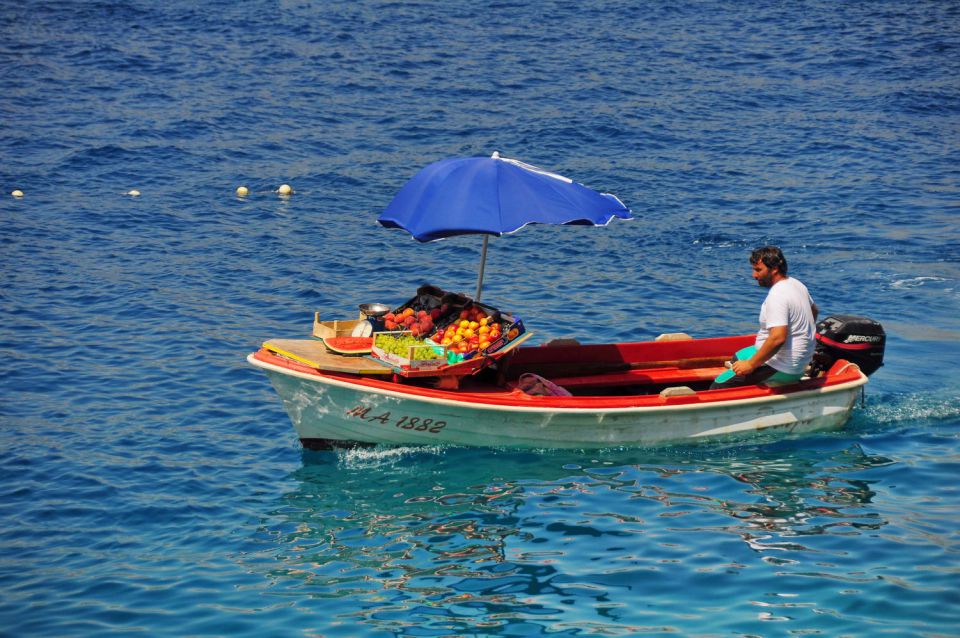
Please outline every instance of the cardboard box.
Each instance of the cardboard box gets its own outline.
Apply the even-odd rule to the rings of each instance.
[[[433,355],[438,346],[427,344],[409,347],[406,357],[387,352],[377,346],[377,336],[382,335],[390,335],[396,337],[412,334],[408,331],[395,331],[391,332],[380,332],[374,333],[374,344],[372,348],[372,355],[377,358],[397,368],[412,370],[433,370],[441,368],[447,365],[446,357],[442,355],[438,358],[422,359],[417,358],[418,352],[428,351]]]

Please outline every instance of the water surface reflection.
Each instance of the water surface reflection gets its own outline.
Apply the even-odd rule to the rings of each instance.
[[[311,609],[319,599],[325,601],[326,623],[361,624],[394,635],[587,632],[638,633],[656,627],[688,632],[719,608],[744,605],[777,606],[784,601],[766,600],[783,592],[759,595],[755,588],[772,575],[813,577],[821,585],[864,580],[844,560],[844,545],[887,524],[873,503],[871,472],[892,462],[846,441],[832,449],[825,441],[809,452],[796,443],[746,448],[694,448],[678,454],[625,451],[600,453],[534,452],[452,449],[399,449],[341,453],[305,453],[303,466],[291,475],[297,488],[284,495],[259,531],[270,539],[272,589]],[[707,587],[702,603],[677,610],[674,603],[688,587]],[[817,596],[789,604],[816,611]],[[805,619],[817,625],[815,614]]]

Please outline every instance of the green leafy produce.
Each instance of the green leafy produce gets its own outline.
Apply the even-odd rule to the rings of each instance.
[[[386,352],[404,358],[410,358],[410,347],[414,346],[412,358],[416,360],[430,360],[442,358],[434,350],[431,346],[427,345],[424,340],[416,338],[410,335],[404,335],[396,336],[388,334],[378,334],[376,337],[375,346]]]

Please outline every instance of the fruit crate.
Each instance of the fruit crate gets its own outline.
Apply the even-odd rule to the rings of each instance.
[[[490,344],[483,352],[483,354],[491,355],[500,350],[526,332],[522,319],[504,316],[505,319],[501,336]]]
[[[430,311],[440,307],[443,303],[444,298],[452,294],[436,286],[430,285],[423,285],[417,289],[415,296],[403,303],[394,310],[394,314],[398,313],[409,307],[417,311],[422,310]]]
[[[438,325],[442,323],[448,323],[451,317],[471,302],[470,298],[458,293],[452,293],[431,285],[426,285],[418,288],[416,295],[400,305],[390,313],[384,316],[384,324],[387,330],[399,330],[410,329],[413,325],[405,326],[399,316],[409,309],[414,312],[414,316],[417,324],[421,324],[421,312],[430,318],[428,331],[421,334],[427,335]],[[387,322],[393,323],[397,327],[391,327]]]
[[[374,357],[402,370],[437,370],[447,365],[446,349],[441,346],[424,343],[420,345],[412,345],[408,347],[407,356],[387,352],[377,345],[378,337],[382,335],[388,335],[392,337],[412,336],[411,331],[388,331],[373,333],[373,344],[371,352]],[[417,358],[418,354],[422,354],[429,351],[432,356],[428,359]],[[442,352],[437,352],[438,347]]]
[[[474,309],[478,310],[487,317],[495,321],[503,328],[513,323],[513,317],[506,313],[502,312],[498,309],[483,303],[467,299],[466,303],[458,307],[454,307],[440,319],[436,323],[438,329],[445,329],[452,323],[461,321],[465,318],[463,313],[469,313]]]
[[[478,355],[488,355],[498,351],[525,332],[522,321],[491,306],[470,300],[459,313],[455,313],[442,322],[438,323],[436,333],[431,337],[436,341],[449,345],[450,349],[459,355],[459,360],[466,360]],[[457,343],[472,338],[473,349],[461,350]]]
[[[358,324],[367,321],[362,318],[354,320],[343,320],[321,321],[319,312],[315,312],[312,336],[321,339],[339,337],[350,337]]]

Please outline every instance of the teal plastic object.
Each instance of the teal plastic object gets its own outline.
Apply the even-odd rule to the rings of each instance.
[[[762,384],[772,384],[777,385],[791,383],[800,380],[803,374],[790,374],[778,371],[773,375],[765,380]],[[733,361],[743,360],[747,360],[756,354],[757,350],[756,346],[748,346],[736,352]],[[715,383],[723,383],[734,377],[735,373],[732,369],[728,369],[716,377]]]

